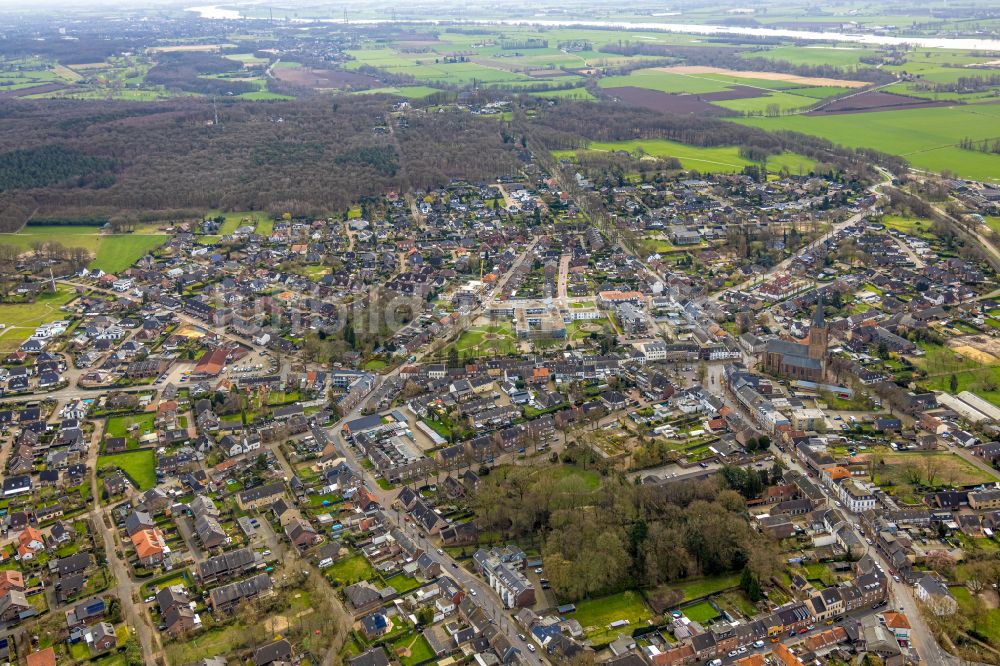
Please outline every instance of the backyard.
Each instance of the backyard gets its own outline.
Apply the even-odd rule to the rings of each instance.
[[[602,644],[615,639],[619,633],[630,634],[635,628],[645,626],[653,616],[652,611],[637,591],[626,591],[620,593],[595,599],[584,600],[576,604],[576,611],[569,616],[577,620],[583,628],[586,635],[594,644]],[[629,623],[628,627],[609,628],[610,623],[626,619]]]
[[[120,468],[133,480],[138,484],[140,490],[148,490],[155,486],[156,482],[155,463],[155,455],[153,450],[142,450],[110,455],[100,455],[97,464],[98,469],[107,466],[116,466]]]

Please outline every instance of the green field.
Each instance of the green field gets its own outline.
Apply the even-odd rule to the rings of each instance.
[[[534,96],[546,98],[561,99],[574,99],[592,101],[596,99],[586,88],[579,87],[548,91],[532,92],[527,94]]]
[[[595,599],[589,599],[577,603],[575,612],[568,614],[570,618],[575,619],[580,623],[587,637],[596,645],[612,641],[621,633],[628,635],[637,628],[645,627],[654,614],[638,592],[626,591],[620,593]],[[629,620],[630,626],[609,630],[608,625],[619,620]]]
[[[167,241],[169,237],[165,235],[155,234],[120,234],[104,236],[100,241],[95,258],[90,264],[89,268],[102,270],[108,273],[117,273],[131,267],[135,262]]]
[[[419,663],[428,662],[433,659],[435,655],[431,647],[422,634],[414,633],[407,633],[393,641],[392,646],[393,651],[404,651],[399,655],[399,660],[402,666],[412,666]]]
[[[681,590],[684,595],[683,601],[691,601],[703,598],[737,586],[739,585],[740,577],[739,573],[727,575],[689,580],[682,583],[667,585],[668,588]]]
[[[682,609],[683,614],[693,621],[701,623],[704,623],[719,616],[719,614],[708,601],[702,601]]]
[[[99,456],[97,464],[98,468],[110,465],[119,467],[138,484],[140,490],[148,490],[156,485],[155,463],[156,463],[154,450],[141,450],[125,453]]]
[[[155,414],[151,413],[133,415],[110,417],[107,421],[105,432],[105,437],[126,437],[126,448],[134,448],[138,443],[139,438],[148,432],[152,432],[154,428]],[[138,427],[129,430],[133,425]]]
[[[863,48],[847,47],[821,47],[784,46],[767,49],[761,52],[756,51],[746,52],[740,55],[747,58],[765,58],[770,60],[790,62],[794,64],[815,66],[820,65],[831,65],[841,67],[853,66],[860,64],[860,58],[872,55],[874,51]]]
[[[958,354],[949,348],[942,345],[921,343],[920,347],[924,352],[923,356],[912,358],[913,363],[927,372],[928,376],[918,382],[928,390],[945,391],[950,392],[950,378],[953,373],[957,380],[957,392],[970,390],[980,397],[1000,407],[1000,389],[986,390],[985,381],[990,380],[1000,388],[1000,364],[992,365],[985,365]]]
[[[757,97],[720,101],[713,104],[741,113],[749,115],[764,115],[776,108],[781,114],[810,107],[817,103],[816,99],[807,96],[785,92],[770,92]]]
[[[58,242],[65,248],[79,247],[87,250],[94,258],[90,265],[91,268],[97,268],[109,273],[116,273],[129,267],[146,254],[166,242],[169,236],[157,233],[154,225],[143,225],[135,232],[127,234],[109,234],[101,233],[100,228],[95,226],[26,226],[16,233],[0,234],[0,244],[15,246],[23,252],[33,251],[33,244],[40,243]]]
[[[369,580],[375,576],[375,571],[362,554],[357,554],[352,556],[340,559],[325,571],[326,575],[338,584],[346,586],[364,580]]]
[[[54,321],[68,318],[68,314],[59,309],[75,296],[74,291],[65,287],[57,287],[56,293],[42,292],[33,303],[15,304],[0,304],[0,322],[6,325],[0,332],[0,351],[7,352],[13,351],[29,337],[37,326]]]
[[[213,210],[206,213],[206,218],[214,218],[220,215],[225,218],[218,232],[221,235],[230,235],[236,231],[240,226],[254,226],[269,216],[258,211],[248,211],[224,212],[217,210]]]
[[[634,154],[640,150],[651,156],[662,157],[677,157],[685,169],[693,169],[703,172],[738,172],[754,163],[739,155],[739,149],[734,146],[712,147],[698,147],[661,139],[653,140],[636,140],[616,142],[593,142],[587,145],[587,150],[604,151],[624,151]],[[779,171],[786,168],[793,174],[806,173],[815,166],[814,162],[803,156],[793,153],[783,153],[769,158],[767,163],[768,171]],[[572,150],[553,151],[555,159],[573,159],[578,151]]]
[[[427,86],[395,86],[375,88],[364,90],[355,91],[355,94],[376,94],[380,93],[396,95],[410,99],[421,99],[435,93],[442,92],[440,89]]]
[[[1000,104],[970,105],[820,116],[793,115],[770,118],[752,118],[737,121],[768,130],[790,130],[819,136],[841,145],[872,148],[904,157],[916,168],[934,171],[948,170],[961,177],[1000,182],[1000,155],[966,150],[956,147],[965,137],[974,140],[991,139],[1000,136]]]
[[[474,357],[485,356],[495,354],[503,355],[515,352],[517,346],[512,325],[505,321],[492,327],[488,326],[468,329],[464,331],[453,344],[459,354]],[[442,351],[442,355],[446,355],[448,350],[451,346]]]

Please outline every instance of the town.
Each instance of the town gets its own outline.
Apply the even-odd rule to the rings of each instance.
[[[9,631],[3,653],[36,666],[131,652],[172,664],[299,663],[334,649],[348,664],[561,663],[583,658],[619,665],[850,663],[851,655],[876,655],[884,664],[949,663],[948,649],[988,649],[1000,566],[993,557],[1000,520],[996,389],[990,366],[1000,354],[994,273],[984,257],[953,252],[955,238],[911,218],[889,178],[863,189],[814,175],[760,180],[752,173],[618,184],[597,182],[568,158],[549,167],[530,161],[517,179],[384,195],[327,220],[248,213],[162,225],[167,241],[119,273],[67,266],[40,253],[19,258],[27,269],[48,265],[50,276],[10,284],[10,302],[59,302],[57,316],[28,331],[3,361],[3,572],[0,617]],[[637,503],[667,502],[686,515],[708,500],[738,525],[750,556],[654,540],[667,524],[615,547],[625,559],[680,558],[675,570],[623,575],[587,562],[597,544],[572,552],[532,528],[623,483],[634,485]],[[613,223],[592,225],[585,202],[591,192],[607,196]]]
[[[542,5],[489,8],[217,6],[0,12],[0,557],[0,663],[19,666],[946,666],[1000,664],[1000,149],[995,141],[997,13],[973,7],[803,7],[620,7],[594,0],[587,9]]]

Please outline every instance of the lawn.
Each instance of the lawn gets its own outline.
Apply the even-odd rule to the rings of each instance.
[[[561,465],[546,470],[556,491],[559,492],[571,489],[579,485],[588,490],[595,490],[601,486],[601,476],[594,470],[587,470],[571,465]]]
[[[587,637],[597,646],[615,639],[618,633],[630,634],[636,627],[645,627],[653,614],[639,593],[634,591],[626,591],[617,594],[595,599],[584,600],[576,604],[577,610],[569,615],[581,624]],[[607,625],[620,620],[629,620],[629,626],[610,630]]]
[[[385,580],[386,585],[392,587],[400,594],[404,594],[420,586],[420,582],[413,578],[400,573],[390,578]]]
[[[262,236],[270,236],[273,231],[274,221],[270,216],[262,214],[258,218],[255,233]]]
[[[692,605],[681,609],[682,613],[694,622],[704,623],[719,616],[718,611],[707,601],[702,601]]]
[[[369,580],[375,576],[375,572],[363,555],[357,554],[352,556],[344,558],[336,562],[329,568],[325,572],[327,576],[336,582],[346,586],[364,580]]]
[[[226,654],[247,643],[251,637],[249,631],[239,622],[195,633],[183,640],[171,641],[164,646],[169,664],[183,664],[194,663],[206,655]]]
[[[840,145],[871,148],[904,157],[915,167],[933,171],[949,170],[961,177],[1000,182],[1000,155],[960,149],[957,143],[967,138],[977,141],[996,138],[996,128],[1000,120],[1000,107],[993,105],[966,105],[889,111],[811,116],[797,115],[772,118],[755,118],[737,121],[768,130],[790,130],[822,137]]]
[[[985,608],[980,611],[973,606],[971,593],[965,586],[953,586],[949,589],[961,608],[972,621],[972,628],[977,632],[987,637],[994,644],[1000,644],[1000,609]]]
[[[156,482],[155,465],[155,453],[151,450],[143,450],[111,455],[99,455],[97,464],[98,468],[109,465],[120,467],[127,475],[139,485],[140,490],[147,490],[155,486]]]
[[[587,150],[604,151],[624,151],[634,154],[640,150],[649,155],[657,157],[676,157],[684,169],[695,169],[702,172],[736,172],[755,163],[740,156],[738,146],[700,147],[667,140],[655,139],[653,140],[635,140],[615,142],[593,142],[587,145]],[[806,173],[816,165],[813,161],[794,153],[784,153],[768,157],[767,166],[769,171],[779,171],[786,168],[793,174]],[[578,151],[570,150],[553,151],[555,159],[573,159]]]
[[[460,355],[475,357],[497,354],[502,355],[513,353],[516,349],[516,342],[511,325],[505,321],[494,326],[466,329],[453,344]],[[451,345],[441,351],[441,356],[446,356]]]
[[[270,217],[264,213],[257,211],[224,212],[217,210],[213,210],[206,213],[206,218],[214,218],[221,215],[225,218],[219,229],[219,234],[224,235],[229,235],[233,233],[241,226],[247,226],[256,227],[263,219]]]
[[[436,656],[429,644],[422,634],[412,633],[407,633],[393,641],[392,646],[393,650],[399,657],[400,663],[404,666],[412,666],[432,659]]]
[[[33,303],[0,304],[0,322],[6,325],[0,332],[0,351],[8,352],[14,350],[32,334],[37,326],[45,323],[68,318],[68,314],[59,309],[76,296],[70,288],[57,286],[56,293],[42,292]]]
[[[143,413],[134,415],[110,417],[107,422],[105,433],[105,437],[126,437],[126,448],[134,448],[138,443],[139,438],[148,432],[152,432],[154,428],[155,414],[151,413]]]
[[[690,601],[700,599],[720,592],[738,586],[740,577],[740,574],[729,574],[727,575],[689,580],[679,584],[668,585],[669,588],[681,590],[684,594],[683,601]]]

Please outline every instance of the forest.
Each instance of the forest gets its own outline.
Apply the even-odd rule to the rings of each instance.
[[[73,179],[74,185],[83,186],[89,183],[96,187],[101,186],[106,187],[113,183],[113,177],[108,172],[116,167],[116,161],[110,158],[89,156],[78,150],[56,145],[49,145],[32,148],[14,150],[0,154],[0,192],[13,189],[24,189],[41,188],[64,183]]]
[[[560,468],[534,468],[515,466],[498,468],[482,480],[474,498],[480,529],[523,546],[534,544],[540,546],[550,584],[561,600],[574,601],[637,587],[649,590],[690,577],[748,570],[755,580],[768,581],[782,566],[775,544],[752,529],[747,519],[744,496],[719,479],[651,485],[636,484],[623,476],[605,476],[596,490],[586,484],[582,477],[557,475]]]
[[[177,52],[163,54],[156,65],[151,68],[146,76],[146,81],[153,84],[162,85],[171,90],[208,95],[236,95],[258,90],[257,86],[252,82],[221,78],[207,78],[202,75],[219,75],[233,70],[234,62],[215,54],[199,52]]]
[[[304,215],[325,214],[368,196],[381,196],[387,191],[440,186],[454,177],[483,182],[514,171],[518,163],[514,144],[502,140],[499,121],[457,111],[409,115],[404,126],[385,131],[392,99],[384,96],[356,96],[258,104],[218,101],[218,125],[211,99],[185,98],[153,103],[17,100],[0,103],[0,113],[6,130],[0,137],[0,155],[9,154],[8,163],[24,160],[24,151],[39,158],[50,153],[41,147],[57,145],[71,160],[75,177],[85,167],[117,165],[114,182],[105,187],[62,188],[66,167],[49,160],[49,167],[27,179],[7,176],[8,189],[0,193],[0,231],[16,231],[31,216],[42,218],[106,218],[120,212],[187,208],[202,209],[289,211]]]

